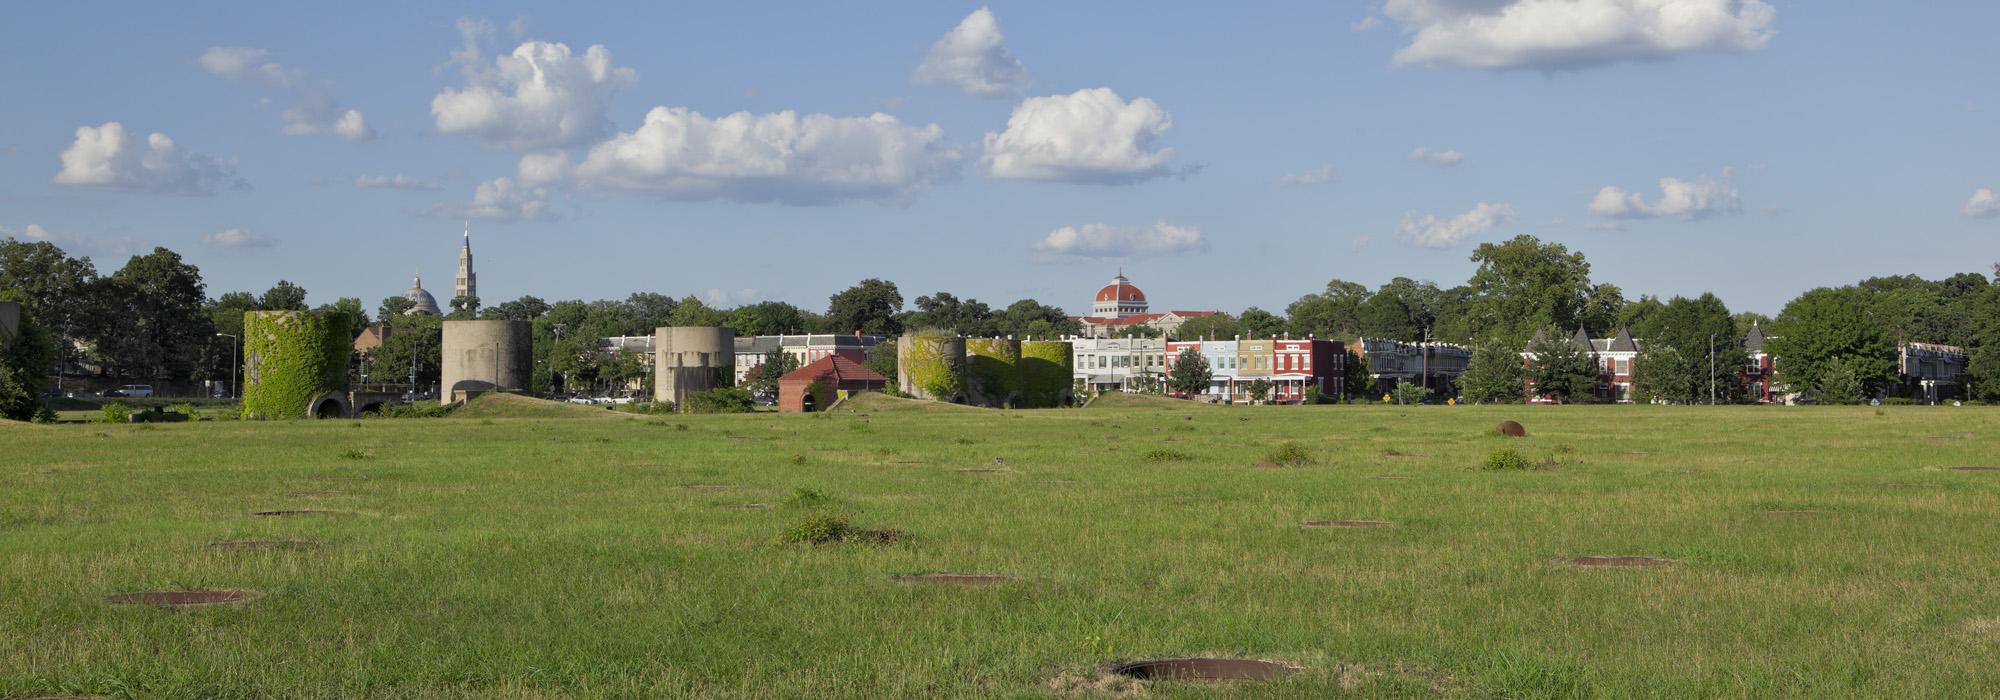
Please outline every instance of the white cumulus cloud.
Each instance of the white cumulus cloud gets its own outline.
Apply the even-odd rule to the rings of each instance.
[[[923,62],[915,69],[912,79],[916,83],[950,88],[985,97],[1004,97],[1018,94],[1027,83],[1025,67],[1002,44],[1003,37],[996,19],[986,6],[973,12],[936,42]]]
[[[1149,226],[1137,227],[1117,227],[1099,223],[1062,227],[1052,231],[1034,246],[1035,251],[1044,258],[1109,259],[1131,259],[1206,251],[1209,246],[1200,229],[1192,226],[1180,226],[1158,221]]]
[[[1407,212],[1399,227],[1399,234],[1420,246],[1434,248],[1446,248],[1454,246],[1475,235],[1515,219],[1515,211],[1508,203],[1496,204],[1481,202],[1468,212],[1446,219],[1429,214],[1420,215],[1414,211]]]
[[[1433,150],[1419,147],[1413,150],[1407,158],[1413,161],[1425,162],[1442,167],[1452,167],[1462,162],[1466,158],[1463,154],[1455,150]]]
[[[613,130],[606,114],[613,96],[638,80],[635,70],[615,65],[609,51],[603,45],[592,45],[579,56],[563,43],[529,41],[521,44],[509,55],[497,57],[487,66],[478,51],[477,37],[491,29],[482,23],[461,20],[460,29],[466,36],[466,47],[452,55],[462,66],[465,84],[462,88],[445,88],[432,99],[431,108],[439,132],[469,134],[489,146],[520,149],[576,145],[603,137]]]
[[[1772,37],[1776,10],[1764,0],[1386,0],[1382,14],[1402,24],[1411,41],[1395,53],[1394,64],[1444,68],[1564,70],[1601,66],[1624,61],[1662,60],[1686,53],[1737,53],[1764,49]]]
[[[53,242],[51,234],[43,227],[38,224],[29,223],[18,234],[29,242]],[[12,238],[16,237],[16,232],[3,225],[0,225],[0,238]]]
[[[1962,209],[1964,216],[1979,218],[1988,218],[2000,216],[2000,194],[1990,188],[1978,187]]]
[[[1631,219],[1665,217],[1676,217],[1690,221],[1703,219],[1722,214],[1733,214],[1742,212],[1742,203],[1732,181],[1732,170],[1725,168],[1721,179],[1702,178],[1691,181],[1668,177],[1659,179],[1661,194],[1657,201],[1648,203],[1640,193],[1627,191],[1614,186],[1604,186],[1594,197],[1589,206],[1590,212],[1608,217]]]
[[[1004,132],[986,134],[985,158],[990,164],[990,174],[997,178],[1111,184],[1126,184],[1169,174],[1168,162],[1176,155],[1172,147],[1156,147],[1154,142],[1172,126],[1171,116],[1153,100],[1140,97],[1127,102],[1109,88],[1094,88],[1069,94],[1029,98],[1014,108]]]
[[[435,216],[509,223],[544,221],[553,221],[559,218],[549,206],[547,189],[522,185],[507,177],[500,177],[478,184],[472,201],[464,204],[441,206],[427,212]]]
[[[274,244],[271,240],[251,233],[239,228],[231,228],[218,232],[204,235],[202,239],[205,243],[219,247],[236,248],[244,248],[267,247]]]
[[[230,80],[252,84],[285,98],[289,106],[281,115],[285,134],[327,134],[354,141],[370,140],[377,136],[360,111],[341,108],[325,83],[309,79],[303,71],[266,60],[270,53],[264,49],[244,47],[211,47],[196,60],[208,73]]]
[[[360,175],[355,178],[354,185],[360,189],[397,189],[419,191],[434,191],[440,188],[437,183],[401,174],[394,175]]]
[[[1292,185],[1296,186],[1324,184],[1335,180],[1335,174],[1330,166],[1322,166],[1317,168],[1311,169],[1297,173],[1288,173],[1280,176],[1279,183],[1283,185]]]
[[[647,192],[667,199],[688,201],[716,199],[810,205],[856,200],[902,203],[923,187],[956,179],[961,153],[946,143],[939,125],[912,126],[880,112],[866,117],[836,117],[824,114],[800,115],[790,111],[757,115],[743,112],[712,118],[685,108],[654,107],[639,128],[594,145],[581,161],[572,164],[560,153],[528,154],[518,166],[524,183],[546,183],[567,177],[580,188]]]
[[[62,167],[52,180],[57,184],[102,187],[164,194],[211,195],[233,177],[234,167],[230,163],[180,147],[164,133],[154,132],[141,141],[136,134],[129,134],[120,122],[112,121],[96,127],[78,127],[74,142],[61,153]]]

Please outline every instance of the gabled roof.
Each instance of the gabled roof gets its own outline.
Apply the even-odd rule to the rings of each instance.
[[[1627,328],[1621,327],[1618,333],[1611,341],[1608,348],[1609,352],[1638,352],[1636,344]]]
[[[1571,340],[1572,345],[1587,353],[1596,352],[1596,348],[1593,344],[1586,330],[1580,325],[1578,330]]]
[[[819,381],[837,384],[853,381],[858,382],[887,383],[887,378],[842,355],[827,356],[781,377],[779,382],[808,381]]]
[[[1764,347],[1765,337],[1760,324],[1753,322],[1753,326],[1746,335],[1743,342],[1744,347],[1747,352],[1753,355],[1764,353]]]

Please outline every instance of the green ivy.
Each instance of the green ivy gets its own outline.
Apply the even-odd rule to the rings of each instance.
[[[1020,400],[1022,378],[1019,366],[1020,356],[1020,344],[1010,339],[976,338],[965,340],[967,366],[971,381],[970,392],[973,402],[995,407],[1014,406]]]
[[[908,347],[899,347],[899,374],[927,398],[948,401],[960,396],[964,388],[964,358],[946,350],[955,344],[953,338],[925,336],[906,336]]]
[[[1060,341],[1028,341],[1021,344],[1019,367],[1023,406],[1031,408],[1051,408],[1061,406],[1066,394],[1072,391],[1074,374],[1072,343]]]
[[[351,347],[350,317],[340,312],[245,311],[243,338],[245,367],[242,412],[246,419],[295,419],[307,417],[308,405],[315,397],[344,389]]]

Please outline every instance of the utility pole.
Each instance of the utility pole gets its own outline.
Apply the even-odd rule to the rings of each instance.
[[[1709,338],[1710,390],[1711,405],[1716,405],[1716,385],[1715,362],[1715,341],[1717,334],[1711,333]]]
[[[232,399],[240,398],[237,386],[237,374],[240,363],[239,357],[240,347],[240,337],[230,334],[217,332],[215,337],[228,337],[232,339],[232,357],[230,389]]]

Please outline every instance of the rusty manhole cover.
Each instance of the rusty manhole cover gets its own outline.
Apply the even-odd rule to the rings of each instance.
[[[1018,581],[1019,577],[1001,574],[937,572],[933,573],[898,575],[893,578],[900,582],[953,584],[960,585],[986,585]]]
[[[993,468],[968,468],[955,470],[961,473],[975,473],[979,474],[1000,473],[1006,472],[1008,470]]]
[[[1367,477],[1365,478],[1372,480],[1407,480],[1412,477],[1401,475],[1377,475]]]
[[[251,515],[265,517],[306,517],[347,515],[343,512],[323,509],[284,509],[280,510],[255,511]]]
[[[1828,513],[1833,511],[1822,509],[1767,509],[1762,512],[1773,515],[1812,515]]]
[[[1302,527],[1327,528],[1362,528],[1391,526],[1392,522],[1377,520],[1308,520],[1301,523]]]
[[[1524,428],[1519,422],[1508,420],[1498,424],[1496,428],[1502,435],[1509,437],[1526,437],[1527,434]]]
[[[711,484],[696,484],[692,485],[685,485],[680,488],[698,492],[720,492],[738,488],[738,486],[733,485]]]
[[[2000,467],[1986,466],[1955,466],[1947,468],[1952,471],[2000,471]]]
[[[728,509],[755,510],[768,509],[772,507],[772,504],[766,503],[735,503],[733,504],[721,504],[717,507]]]
[[[254,540],[236,540],[218,541],[205,546],[210,549],[227,550],[285,550],[294,551],[315,549],[321,547],[318,543],[301,540]]]
[[[1275,662],[1252,659],[1206,658],[1181,658],[1134,661],[1115,665],[1110,670],[1115,674],[1142,680],[1273,680],[1283,678],[1297,672],[1299,668]]]
[[[1659,566],[1675,564],[1677,560],[1655,557],[1639,556],[1594,555],[1567,558],[1558,561],[1574,566],[1583,567],[1636,567]]]
[[[182,590],[178,591],[148,591],[116,594],[105,597],[106,602],[115,605],[146,605],[178,607],[240,603],[252,600],[262,595],[253,591],[241,590]]]

